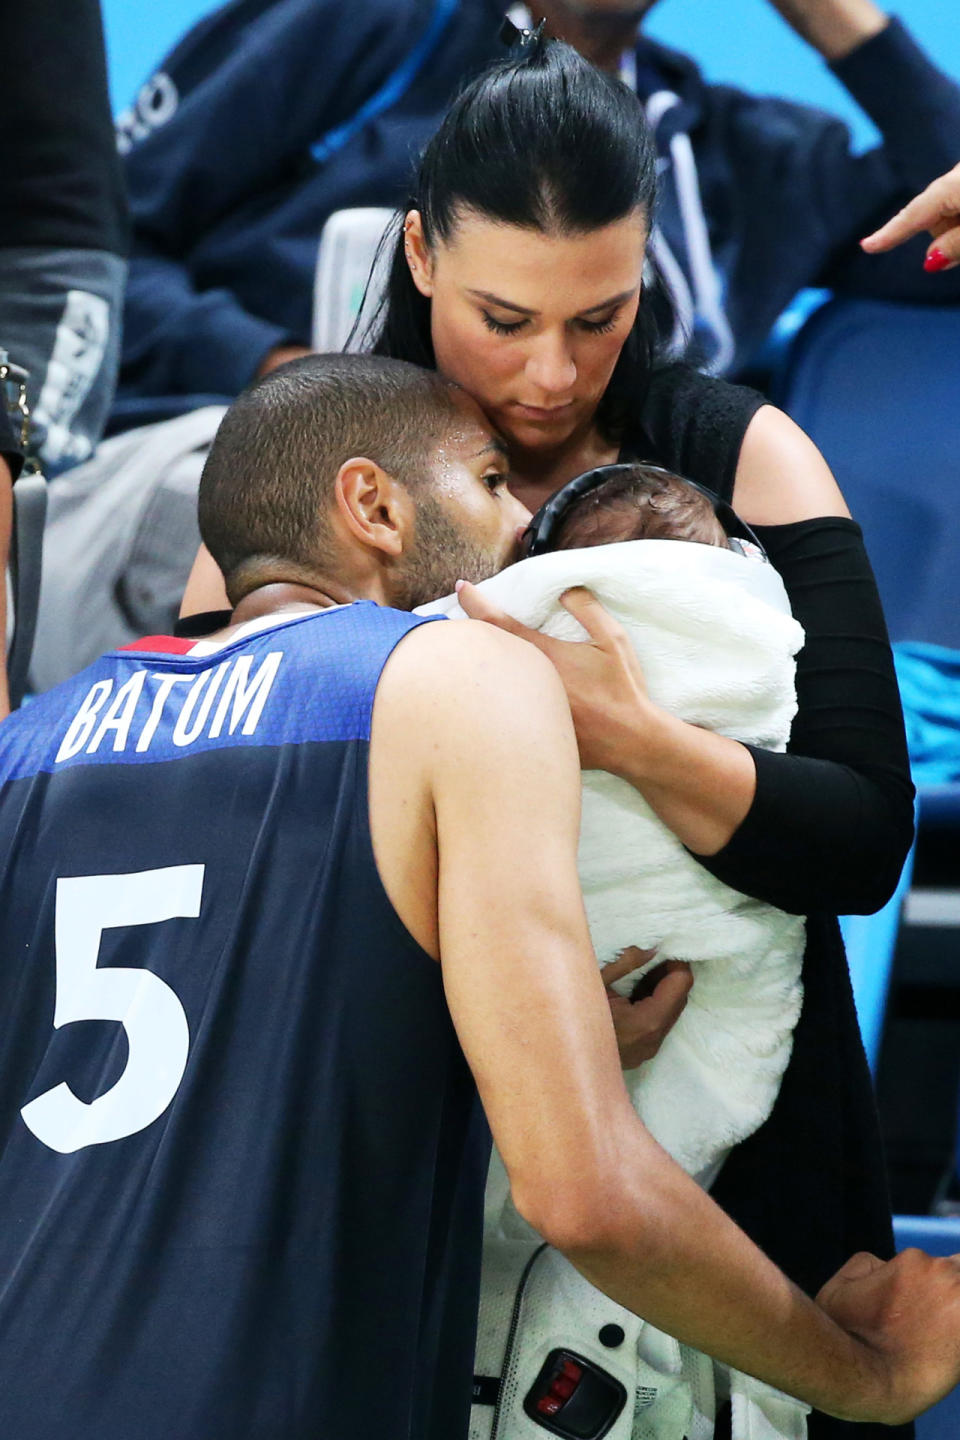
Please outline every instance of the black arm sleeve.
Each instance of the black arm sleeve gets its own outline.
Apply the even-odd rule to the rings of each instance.
[[[732,887],[791,912],[869,913],[880,908],[893,893],[913,836],[913,795],[899,695],[881,604],[858,524],[845,518],[825,518],[757,530],[783,579],[794,613],[807,635],[797,666],[798,711],[786,756],[750,747],[758,770],[754,804],[730,842],[714,857],[697,857],[710,872]]]

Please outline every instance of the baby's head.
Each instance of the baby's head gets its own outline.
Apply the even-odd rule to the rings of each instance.
[[[689,541],[730,549],[728,537],[707,495],[697,487],[679,476],[656,467],[638,463],[611,467],[611,475],[599,485],[574,501],[559,521],[548,545],[549,550],[574,549],[640,539],[664,539]]]

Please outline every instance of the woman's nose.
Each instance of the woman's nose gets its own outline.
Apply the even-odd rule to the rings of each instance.
[[[577,374],[575,363],[565,342],[554,337],[544,336],[528,355],[526,366],[526,375],[529,382],[540,391],[552,395],[566,395],[575,382]]]

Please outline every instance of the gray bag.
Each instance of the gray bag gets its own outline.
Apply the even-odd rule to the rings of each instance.
[[[50,483],[42,587],[30,679],[33,690],[44,690],[72,675],[103,653],[147,634],[170,633],[200,541],[196,515],[197,488],[206,454],[226,407],[210,406],[183,416],[134,430],[103,442],[90,460]]]

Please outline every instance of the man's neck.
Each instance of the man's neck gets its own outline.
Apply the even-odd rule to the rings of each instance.
[[[258,587],[242,598],[234,609],[231,618],[231,626],[237,625],[275,613],[286,612],[292,609],[322,609],[350,602],[357,597],[348,594],[341,587],[334,585],[319,587],[297,582],[275,582]]]
[[[229,641],[233,632],[246,622],[274,615],[279,620],[298,614],[321,610],[350,603],[358,597],[350,593],[343,587],[332,583],[317,586],[296,582],[274,582],[260,586],[243,597],[232,611],[228,625],[206,638],[219,643]]]

